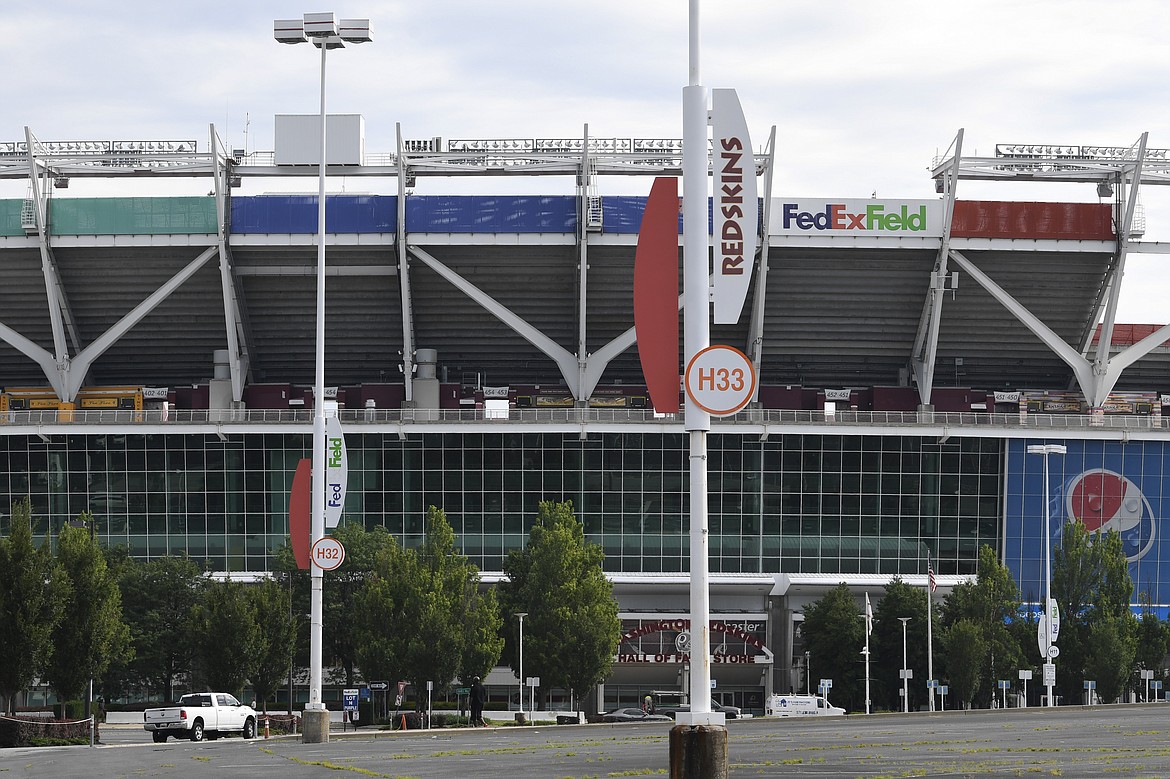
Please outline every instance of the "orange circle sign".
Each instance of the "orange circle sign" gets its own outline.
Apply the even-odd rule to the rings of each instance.
[[[340,541],[332,537],[325,536],[319,539],[313,544],[310,555],[312,563],[323,570],[333,570],[339,567],[345,559],[345,552],[344,547]]]
[[[750,401],[755,392],[756,378],[754,367],[746,355],[737,349],[724,345],[712,345],[698,352],[689,362],[685,374],[685,384],[687,395],[701,410],[716,416],[726,416],[738,412]]]

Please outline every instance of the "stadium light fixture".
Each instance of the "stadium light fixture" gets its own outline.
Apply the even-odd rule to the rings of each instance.
[[[1066,455],[1067,447],[1059,444],[1039,444],[1026,446],[1027,454],[1041,455],[1043,460],[1044,498],[1044,527],[1043,531],[1045,563],[1045,598],[1044,611],[1041,621],[1044,638],[1040,647],[1045,665],[1051,664],[1055,666],[1056,653],[1051,650],[1055,648],[1051,627],[1052,611],[1054,607],[1051,591],[1051,513],[1049,490],[1049,454]],[[1048,707],[1054,706],[1054,666],[1051,672],[1045,672],[1044,677]]]
[[[302,20],[274,20],[274,37],[278,42],[292,44],[311,42],[321,50],[320,87],[320,139],[318,210],[318,237],[316,293],[316,334],[312,470],[313,476],[312,499],[311,544],[324,537],[325,523],[326,438],[325,425],[324,357],[325,351],[325,220],[327,160],[326,151],[326,54],[329,49],[343,48],[346,43],[361,43],[371,41],[369,19],[336,20],[332,12],[304,14]],[[314,564],[311,569],[310,658],[310,687],[308,709],[325,711],[322,696],[323,596],[323,570]]]

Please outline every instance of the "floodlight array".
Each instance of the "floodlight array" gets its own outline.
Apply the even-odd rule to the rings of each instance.
[[[997,144],[995,148],[995,156],[1001,158],[1010,158],[1040,160],[1056,160],[1071,159],[1101,161],[1116,161],[1120,162],[1137,160],[1137,146],[1122,147],[1117,146],[1083,145],[1015,144]],[[1146,149],[1144,158],[1152,160],[1170,160],[1170,149]]]

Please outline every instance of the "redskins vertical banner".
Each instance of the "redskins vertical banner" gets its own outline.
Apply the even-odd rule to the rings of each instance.
[[[714,184],[713,213],[714,265],[713,272],[714,324],[735,324],[739,320],[750,284],[756,247],[759,216],[755,162],[747,127],[736,92],[732,89],[713,89],[712,125],[714,138],[713,159]]]

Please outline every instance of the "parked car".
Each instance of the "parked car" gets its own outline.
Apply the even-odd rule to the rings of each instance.
[[[619,708],[604,714],[602,718],[602,722],[613,723],[654,722],[671,722],[672,718],[663,714],[650,714],[637,707],[627,707],[623,708]]]
[[[742,717],[740,707],[725,705],[713,700],[710,705],[711,712],[722,712],[726,719],[736,719]],[[655,713],[659,713],[666,714],[674,719],[677,712],[690,710],[690,704],[666,704],[655,708]]]
[[[182,696],[177,706],[152,708],[144,711],[144,729],[150,732],[155,743],[164,743],[169,735],[201,742],[205,736],[209,739],[232,733],[239,733],[246,739],[255,738],[257,731],[257,714],[252,707],[239,702],[234,696],[226,693],[195,693]]]

